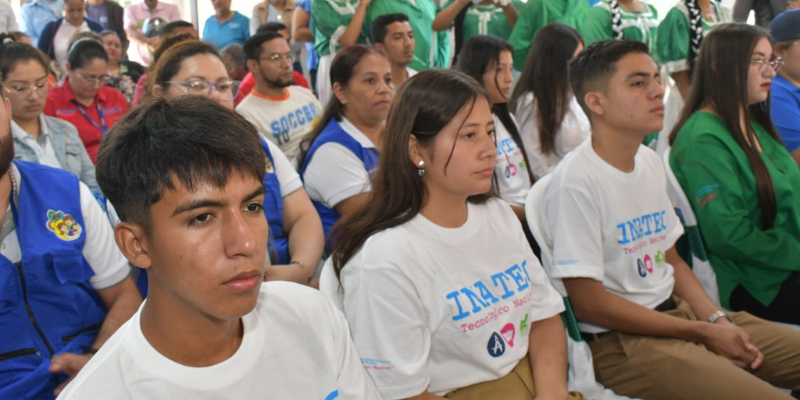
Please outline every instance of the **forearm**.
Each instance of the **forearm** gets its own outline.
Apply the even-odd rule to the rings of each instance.
[[[690,76],[689,71],[683,71],[672,74],[673,79],[681,97],[684,101],[689,98],[690,90],[691,92]]]
[[[547,319],[535,322],[531,324],[529,340],[529,358],[537,397],[554,398],[567,398],[567,353],[566,336],[560,315],[556,315]]]
[[[466,7],[471,3],[464,0],[456,0],[444,9],[437,13],[432,25],[432,29],[435,31],[442,31],[448,29],[452,26],[457,15]]]
[[[649,309],[616,295],[609,293],[605,289],[589,291],[580,286],[575,286],[576,281],[590,280],[586,278],[564,279],[577,319],[612,330],[631,334],[661,337],[677,338],[695,342],[700,342],[700,334],[701,322],[682,319]]]
[[[340,45],[344,49],[355,45],[361,33],[362,26],[363,26],[368,4],[362,0],[360,1],[354,14],[343,35],[339,39],[338,41]]]
[[[296,222],[289,233],[288,244],[291,261],[296,263],[290,265],[298,267],[297,277],[302,280],[297,281],[306,284],[314,274],[321,259],[325,244],[323,230],[320,220],[316,214],[309,214],[302,217]]]
[[[692,271],[682,258],[678,254],[674,247],[666,252],[666,261],[673,266],[675,282],[674,293],[681,298],[688,302],[699,321],[706,321],[710,315],[719,309],[711,300],[707,295]]]
[[[512,3],[509,4],[502,8],[511,29],[513,30],[514,27],[518,18],[518,13],[516,9]]]
[[[112,288],[109,289],[118,291],[118,295],[114,297],[112,301],[106,303],[107,313],[104,321],[92,346],[95,349],[99,349],[105,342],[120,326],[126,322],[135,314],[142,302],[142,298],[129,274],[124,280]]]
[[[798,165],[800,168],[800,149],[798,149],[791,153],[791,155],[792,157]]]
[[[313,34],[310,28],[305,27],[299,28],[294,29],[294,40],[301,42],[314,42]]]

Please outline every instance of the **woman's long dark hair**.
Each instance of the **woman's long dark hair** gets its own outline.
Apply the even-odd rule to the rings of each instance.
[[[528,93],[532,93],[536,102],[530,105],[538,108],[538,121],[534,121],[539,129],[539,137],[541,150],[544,155],[556,154],[555,140],[561,125],[569,108],[569,104],[572,94],[568,77],[568,63],[572,59],[576,49],[584,43],[580,34],[574,28],[562,23],[550,23],[538,32],[529,52],[521,75],[508,103],[510,108],[519,116],[522,112],[519,108],[521,101]],[[533,113],[531,109],[527,114],[532,117]]]
[[[680,118],[670,135],[669,142],[671,146],[681,130],[692,115],[704,106],[711,106],[720,117],[736,142],[747,156],[756,181],[763,229],[769,229],[773,227],[777,209],[774,185],[766,165],[756,146],[757,141],[754,131],[750,128],[753,121],[757,122],[776,140],[782,143],[770,118],[769,105],[769,98],[763,102],[748,106],[748,79],[752,54],[758,42],[763,38],[770,38],[769,33],[763,29],[755,26],[737,23],[719,25],[704,38],[698,57],[692,87]],[[742,110],[744,110],[744,120],[747,131],[743,132],[740,120]]]
[[[507,41],[492,35],[478,35],[470,38],[464,45],[454,68],[472,77],[479,82],[483,82],[483,76],[488,68],[495,68],[499,63],[500,54],[505,50],[513,55],[513,48]],[[534,178],[518,128],[509,111],[508,102],[492,104],[492,112],[500,121],[509,133],[520,149],[525,162],[530,181],[534,183]],[[499,88],[498,82],[495,74],[495,86]]]
[[[7,75],[15,69],[19,63],[26,61],[34,61],[42,66],[46,73],[49,73],[48,65],[49,61],[46,55],[37,48],[25,43],[17,42],[9,42],[0,45],[0,77],[7,80]]]
[[[370,54],[379,54],[384,57],[386,56],[383,52],[373,47],[364,45],[355,45],[337,53],[330,67],[330,82],[331,86],[337,83],[343,86],[347,86],[352,78],[355,68],[364,57]],[[300,143],[300,156],[297,161],[302,165],[312,144],[325,128],[332,119],[341,120],[344,114],[344,106],[334,94],[330,100],[324,111],[322,116],[313,129]],[[376,145],[381,146],[377,142]]]
[[[391,104],[383,137],[383,146],[378,168],[368,200],[358,211],[348,217],[343,217],[334,227],[332,236],[334,244],[333,261],[337,277],[348,261],[357,253],[368,238],[375,233],[400,225],[414,218],[421,210],[426,193],[425,185],[409,153],[409,141],[412,134],[423,147],[429,147],[437,135],[465,108],[470,111],[479,97],[487,97],[481,85],[470,77],[457,71],[439,69],[421,72],[408,80],[395,95],[395,99]],[[471,196],[469,202],[478,203],[486,200],[491,194]]]

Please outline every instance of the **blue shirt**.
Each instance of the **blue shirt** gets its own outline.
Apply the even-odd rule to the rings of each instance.
[[[40,33],[49,22],[56,21],[62,17],[63,4],[63,0],[57,0],[53,2],[49,2],[44,0],[34,0],[23,4],[20,15],[21,26],[21,30],[30,37],[34,46],[38,45]]]
[[[208,18],[205,24],[203,31],[202,40],[216,46],[220,50],[231,43],[244,44],[245,41],[250,38],[249,23],[249,18],[243,15],[238,12],[234,12],[234,16],[222,24],[219,23],[215,15]]]
[[[778,74],[772,81],[773,86],[771,96],[771,116],[774,124],[787,149],[791,153],[800,149],[800,88]]]
[[[98,5],[88,4],[87,2],[86,14],[88,17],[98,22],[102,25],[103,29],[108,30],[108,14],[107,3],[103,3]]]

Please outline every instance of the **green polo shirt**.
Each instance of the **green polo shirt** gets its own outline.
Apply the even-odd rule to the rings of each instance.
[[[536,34],[546,25],[551,22],[562,22],[580,31],[582,25],[591,10],[587,0],[530,0],[518,10],[519,16],[509,40],[514,49],[514,68],[521,71],[530,48]]]
[[[642,12],[632,11],[627,11],[620,7],[620,26],[624,39],[639,41],[646,43],[650,49],[654,49],[658,25],[658,14],[655,7],[647,3],[643,3],[648,10]],[[616,38],[613,27],[610,0],[603,0],[592,9],[582,27],[581,32],[586,46],[597,41],[607,40]]]
[[[436,67],[445,67],[449,59],[449,42],[447,31],[438,32],[435,36],[431,27],[437,10],[433,0],[375,0],[368,7],[364,25],[364,33],[370,32],[373,20],[384,14],[399,13],[407,15],[415,38],[415,54],[413,62],[408,66],[415,70],[421,71]]]
[[[311,6],[311,14],[312,22],[315,28],[314,37],[314,45],[315,49],[320,56],[331,54],[331,38],[337,30],[346,28],[350,22],[355,12],[359,0],[313,0]],[[366,37],[362,32],[357,41],[358,44],[367,44]],[[341,47],[337,44],[334,44],[334,53]]]
[[[763,150],[761,154],[774,184],[777,204],[777,215],[772,229],[763,230],[755,178],[748,159],[720,118],[712,114],[699,111],[694,113],[680,131],[672,147],[670,158],[670,164],[682,188],[692,204],[711,264],[716,274],[723,308],[730,308],[730,295],[739,284],[766,307],[774,300],[782,284],[793,271],[800,271],[800,170],[783,145],[767,133],[761,126],[754,122],[753,128]]]

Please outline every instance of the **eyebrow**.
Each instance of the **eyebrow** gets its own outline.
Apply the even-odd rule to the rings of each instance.
[[[13,80],[9,82],[9,84],[18,83],[23,84],[28,83],[28,81],[18,80]],[[43,76],[34,80],[36,81],[40,81],[47,78],[47,74]]]
[[[226,206],[228,202],[206,199],[199,199],[195,200],[192,200],[181,205],[176,208],[171,216],[175,216],[185,212],[191,211],[196,209],[209,207],[216,208],[220,208]],[[266,194],[266,190],[262,185],[244,198],[243,202],[251,200],[261,195]]]
[[[754,52],[754,55],[759,55],[763,57],[767,57],[767,54],[760,52]]]
[[[638,77],[649,78],[653,76],[659,76],[659,75],[656,71],[656,73],[651,75],[650,73],[641,71],[637,71],[630,74],[625,77],[625,80],[629,80]]]

